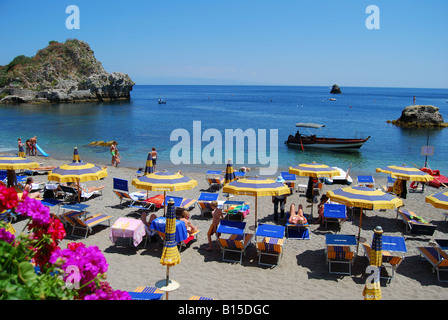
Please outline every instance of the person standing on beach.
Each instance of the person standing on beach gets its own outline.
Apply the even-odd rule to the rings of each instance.
[[[21,157],[25,158],[26,157],[24,149],[24,144],[22,142],[21,138],[18,138],[18,156]]]
[[[110,153],[112,157],[111,162],[111,166],[113,166],[115,162],[116,159],[115,154],[117,142],[115,141],[113,141],[110,147]]]
[[[415,106],[416,99],[415,95],[413,98],[413,103]]]
[[[35,136],[30,139],[30,147],[31,147],[30,151],[30,155],[32,155],[36,156],[37,154],[37,147],[36,149],[37,141],[37,136]]]
[[[224,219],[222,210],[218,208],[218,204],[217,201],[212,201],[211,204],[212,210],[213,208],[212,215],[212,223],[207,233],[209,245],[205,250],[209,251],[213,250],[212,244],[212,240],[211,236],[216,233],[219,238],[220,234],[216,232],[220,222],[223,217]]]
[[[153,167],[154,167],[154,171],[156,171],[156,166],[157,156],[157,152],[155,147],[153,147],[151,152]]]

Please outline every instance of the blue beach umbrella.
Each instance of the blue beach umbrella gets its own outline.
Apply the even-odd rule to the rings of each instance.
[[[225,185],[231,182],[235,181],[236,177],[235,176],[234,170],[232,162],[232,161],[229,157],[228,162],[226,168],[226,172],[224,178],[224,185]]]

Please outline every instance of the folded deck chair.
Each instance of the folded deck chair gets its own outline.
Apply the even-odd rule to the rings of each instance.
[[[429,261],[432,266],[432,272],[437,271],[437,277],[439,282],[448,282],[448,280],[441,280],[440,276],[440,272],[444,272],[448,271],[448,254],[444,251],[438,247],[416,247],[421,252],[420,257],[424,257],[428,261]]]
[[[133,301],[134,300],[161,300],[162,296],[163,296],[164,292],[155,287],[145,287],[142,286],[138,287],[132,291],[128,291]]]
[[[147,202],[146,195],[145,191],[138,191],[130,193],[128,186],[128,180],[116,178],[113,178],[113,191],[116,196],[120,199],[120,206],[123,201],[129,201],[129,207],[133,207],[141,209],[150,209],[154,206],[151,202]]]
[[[224,238],[218,238],[218,242],[221,248],[222,254],[222,261],[231,262],[237,262],[242,263],[242,258],[246,251],[247,246],[250,244],[253,234],[249,233],[244,233],[246,223],[237,221],[227,220],[221,220],[221,221],[217,229],[217,234],[230,234],[230,237],[226,239]],[[239,259],[237,260],[226,259],[224,255],[228,252],[233,252],[239,254]]]
[[[433,236],[437,226],[425,221],[421,217],[417,216],[414,212],[402,209],[397,209],[397,220],[399,215],[403,221],[406,225],[406,232],[416,235],[424,235]]]
[[[341,204],[325,203],[324,206],[323,221],[325,222],[325,226],[327,229],[329,221],[331,223],[338,223],[340,227],[342,222],[346,220],[347,218],[347,208],[346,206]]]
[[[389,251],[382,250],[382,268],[390,268],[392,271],[392,275],[387,277],[381,277],[390,280],[394,278],[395,272],[402,262],[404,258],[403,256],[396,256],[392,255]],[[370,244],[364,243],[363,244],[364,252],[370,262],[371,251],[371,247]]]
[[[349,246],[345,246],[327,245],[327,261],[329,268],[329,273],[338,274],[351,275],[351,269],[353,264],[354,258],[354,253]],[[348,272],[337,272],[332,269],[332,264],[346,264],[348,267]]]
[[[211,203],[213,201],[218,201],[219,194],[215,193],[201,193],[197,201],[199,207],[201,211],[201,217],[203,218],[205,213],[207,213],[212,212]]]
[[[101,214],[97,214],[89,217],[84,216],[84,214],[80,212],[79,213],[78,215],[74,214],[71,216],[69,221],[71,221],[72,225],[72,234],[71,232],[72,237],[76,228],[85,230],[85,233],[84,238],[86,238],[89,232],[93,231],[93,227],[97,226],[106,222],[108,222],[108,226],[110,227],[110,220],[114,217],[112,216],[105,215]],[[67,220],[67,218],[64,214],[64,218],[66,218]]]

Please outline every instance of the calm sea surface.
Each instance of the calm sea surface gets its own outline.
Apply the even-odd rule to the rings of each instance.
[[[448,121],[448,90],[434,89],[378,88],[342,87],[342,95],[330,95],[330,87],[234,86],[148,86],[136,85],[132,93],[132,98],[130,102],[44,105],[0,105],[1,130],[0,135],[0,152],[17,153],[17,138],[24,140],[37,134],[39,146],[52,157],[71,160],[74,147],[78,147],[82,160],[102,164],[110,164],[109,148],[87,146],[91,142],[116,140],[122,157],[121,165],[129,167],[144,167],[147,153],[155,146],[159,154],[158,169],[197,171],[204,172],[209,168],[225,168],[225,156],[223,150],[220,164],[216,164],[174,165],[170,159],[171,150],[178,144],[178,140],[170,141],[170,136],[174,129],[183,129],[190,134],[191,150],[190,162],[193,162],[193,151],[197,155],[213,146],[224,146],[225,129],[252,129],[258,134],[260,129],[266,129],[268,152],[272,137],[270,129],[278,129],[278,165],[280,170],[302,163],[315,161],[347,170],[351,164],[351,172],[359,174],[375,174],[375,168],[392,164],[423,165],[426,158],[421,155],[421,147],[428,144],[436,149],[434,155],[427,158],[430,168],[441,170],[442,174],[448,175],[448,129],[406,129],[397,127],[386,122],[399,118],[404,107],[411,105],[415,94],[417,103],[438,106],[445,121]],[[296,132],[295,124],[299,122],[310,122],[326,124],[326,137],[372,137],[358,152],[343,153],[328,151],[304,151],[288,148],[284,142],[289,135]],[[200,121],[200,134],[209,129],[217,129],[209,132],[214,133],[212,140],[204,140],[199,148],[193,149],[193,136],[193,121]],[[257,154],[257,149],[248,148],[245,142],[244,163],[236,164],[236,148],[234,143],[234,167],[245,166],[255,168],[261,165],[248,163],[250,157]],[[157,104],[158,97],[166,97],[167,104]],[[217,137],[216,132],[222,137],[222,143]],[[337,101],[328,101],[333,96]]]

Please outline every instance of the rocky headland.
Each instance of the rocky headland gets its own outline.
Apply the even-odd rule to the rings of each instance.
[[[107,73],[95,57],[93,51],[86,42],[75,39],[70,39],[63,43],[51,41],[47,47],[39,50],[34,57],[19,56],[14,59],[8,65],[0,66],[0,103],[42,103],[85,102],[95,102],[121,100],[129,100],[132,89],[135,84],[128,75],[120,72]]]
[[[391,121],[394,125],[405,127],[447,127],[448,123],[445,123],[442,116],[439,111],[439,108],[431,105],[410,105],[412,106],[405,107],[399,119]]]
[[[329,92],[332,94],[341,94],[342,92],[340,88],[337,84],[334,84],[332,87],[331,91]]]

